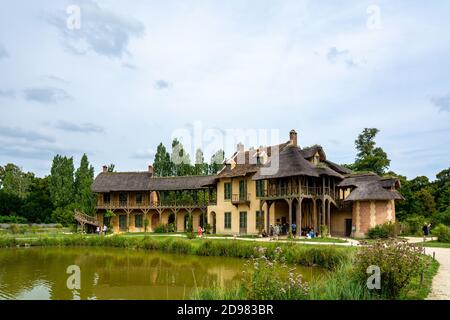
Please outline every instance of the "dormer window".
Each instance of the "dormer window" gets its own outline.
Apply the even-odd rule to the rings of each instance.
[[[314,164],[317,165],[318,165],[320,161],[320,157],[318,153],[316,153],[314,157]]]

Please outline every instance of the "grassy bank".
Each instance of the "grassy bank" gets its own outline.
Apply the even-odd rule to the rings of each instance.
[[[421,243],[420,243],[415,244],[422,247],[441,248],[450,248],[450,243],[440,242],[436,240],[431,240],[433,241],[429,241]]]
[[[283,258],[288,263],[309,266],[318,266],[332,270],[341,264],[350,260],[353,250],[352,248],[348,248],[329,246],[320,246],[302,245],[291,243],[265,243],[249,241],[209,239],[199,239],[189,240],[181,238],[171,237],[131,237],[116,235],[108,237],[73,235],[68,235],[61,237],[40,237],[32,238],[0,237],[0,248],[23,246],[78,246],[109,247],[150,250],[157,250],[168,253],[189,254],[204,256],[218,256],[244,258],[250,258],[258,254],[258,248],[263,247],[266,251],[269,258],[274,256],[277,248],[281,248],[283,253]]]

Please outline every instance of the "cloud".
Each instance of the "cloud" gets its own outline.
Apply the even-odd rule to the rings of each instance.
[[[137,70],[137,67],[135,65],[128,63],[124,63],[121,65],[125,68],[132,70]]]
[[[59,77],[52,75],[48,75],[44,76],[46,79],[58,82],[64,84],[68,84],[69,82],[69,81]]]
[[[10,98],[14,98],[15,96],[15,92],[14,90],[6,89],[7,90],[0,89],[0,97]]]
[[[0,126],[0,137],[12,138],[17,139],[24,139],[28,141],[38,141],[53,142],[54,140],[53,138],[39,133],[34,131],[30,131],[24,130],[20,128],[15,127],[15,128],[4,126]]]
[[[157,80],[156,82],[155,80],[154,86],[157,90],[161,90],[169,88],[171,85],[170,83],[164,80]]]
[[[23,158],[37,160],[50,160],[54,155],[59,154],[65,154],[70,155],[82,153],[79,150],[62,148],[54,146],[50,146],[22,145],[17,145],[1,143],[0,146],[0,155],[5,156],[13,158]]]
[[[137,159],[150,159],[154,158],[155,154],[156,154],[155,150],[151,149],[141,150],[139,150],[135,152],[131,155],[132,158]]]
[[[1,43],[0,46],[0,59],[7,58],[9,57],[9,55],[5,48]]]
[[[60,120],[53,126],[56,128],[65,131],[75,132],[90,133],[100,133],[104,132],[104,128],[101,127],[91,123],[76,124],[71,122]]]
[[[450,112],[450,93],[446,95],[439,97],[435,97],[431,98],[431,101],[434,106],[438,107],[440,111],[445,111]]]
[[[61,101],[73,99],[65,90],[59,88],[49,87],[37,87],[35,88],[24,89],[24,94],[27,100],[45,104],[53,104]]]
[[[353,59],[350,53],[350,51],[346,50],[339,51],[336,47],[331,47],[328,52],[327,54],[327,58],[329,62],[334,63],[345,63],[349,68],[357,66]]]
[[[102,8],[96,3],[90,0],[80,1],[80,29],[68,29],[66,20],[68,16],[64,11],[47,17],[47,21],[52,25],[58,29],[62,37],[63,43],[67,49],[76,54],[85,54],[91,51],[103,56],[112,57],[122,57],[125,53],[129,54],[127,48],[131,38],[142,36],[145,30],[144,24],[134,19],[120,16],[108,10]]]

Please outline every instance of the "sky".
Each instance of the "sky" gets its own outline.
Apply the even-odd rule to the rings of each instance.
[[[181,138],[192,158],[198,146],[205,151],[206,161],[217,148],[224,148],[230,156],[238,142],[254,146],[287,141],[290,129],[297,129],[299,146],[322,145],[329,160],[339,163],[353,163],[356,154],[354,140],[365,127],[378,128],[377,145],[384,149],[391,160],[390,169],[409,178],[425,175],[433,180],[438,172],[450,166],[450,1],[350,1],[313,0],[277,1],[254,0],[208,1],[88,0],[53,1],[2,0],[0,8],[0,164],[13,163],[40,176],[48,175],[55,154],[73,156],[77,167],[83,153],[87,154],[97,173],[104,164],[115,163],[117,171],[144,171],[153,160],[157,145],[162,142],[169,147],[174,136]]]

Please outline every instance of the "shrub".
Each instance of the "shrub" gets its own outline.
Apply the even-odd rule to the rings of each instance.
[[[194,232],[187,232],[186,235],[187,238],[190,239],[195,239],[197,236],[198,235]]]
[[[432,221],[433,225],[437,225],[436,226],[440,224],[447,225],[445,226],[450,227],[450,210],[448,210],[446,211],[437,213],[432,216]]]
[[[10,215],[8,216],[0,216],[0,223],[8,223],[23,224],[27,223],[27,219],[23,217],[14,215]]]
[[[370,266],[379,266],[381,274],[381,289],[375,292],[384,298],[393,299],[398,298],[403,290],[408,286],[413,278],[421,274],[426,269],[426,263],[421,254],[422,248],[410,246],[407,242],[400,242],[393,240],[389,241],[377,241],[374,245],[362,247],[358,250],[354,264],[355,274],[360,281],[361,285],[365,285],[368,278],[367,269]]]
[[[423,234],[422,229],[426,222],[425,218],[423,216],[419,216],[415,215],[408,218],[404,221],[407,223],[409,229],[407,233],[411,235],[422,236]]]
[[[450,243],[450,228],[447,226],[443,224],[439,224],[439,225],[435,227],[432,231],[432,234],[437,237],[439,242]]]
[[[328,236],[328,226],[326,225],[321,225],[320,228],[320,234],[322,238],[327,238]]]
[[[18,225],[16,224],[11,224],[8,229],[9,229],[9,230],[12,234],[16,234],[20,233],[20,229]]]
[[[163,224],[161,224],[157,225],[154,229],[154,233],[167,233],[168,231],[167,225]]]
[[[381,225],[378,225],[368,230],[368,237],[372,239],[384,239],[393,238],[397,237],[398,231],[398,227],[394,224],[390,222],[388,222]]]

